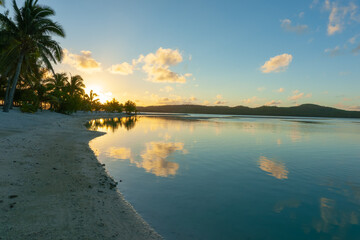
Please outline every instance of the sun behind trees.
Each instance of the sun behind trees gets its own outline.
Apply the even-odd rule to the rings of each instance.
[[[3,14],[0,12],[0,102],[3,101],[4,105],[3,110],[7,112],[14,106],[20,106],[21,111],[26,112],[35,112],[39,109],[49,109],[58,112],[68,114],[81,110],[84,111],[97,111],[122,112],[124,107],[127,113],[136,113],[136,104],[130,100],[125,105],[121,104],[115,99],[102,105],[97,97],[98,95],[92,91],[88,94],[85,94],[85,86],[83,78],[79,75],[69,76],[65,73],[55,73],[51,63],[52,62],[56,64],[62,61],[63,51],[59,43],[52,39],[53,36],[65,37],[65,32],[60,24],[51,20],[50,17],[55,15],[54,10],[46,6],[39,5],[37,0],[26,0],[20,9],[15,0],[13,2],[14,18],[8,16],[8,11]],[[5,2],[0,0],[0,5]]]

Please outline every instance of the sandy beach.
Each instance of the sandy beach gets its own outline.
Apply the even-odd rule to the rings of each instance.
[[[159,235],[139,216],[129,203],[127,203],[117,189],[116,184],[106,172],[103,166],[99,163],[89,145],[90,140],[103,134],[87,130],[84,125],[87,120],[97,117],[108,116],[110,114],[77,114],[69,116],[46,111],[33,114],[24,114],[14,110],[9,113],[0,112],[0,226],[0,239],[162,239]]]

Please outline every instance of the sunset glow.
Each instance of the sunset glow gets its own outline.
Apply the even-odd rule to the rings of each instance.
[[[232,106],[243,105],[253,107],[265,105],[272,106],[292,106],[310,103],[352,110],[360,110],[360,94],[355,90],[360,88],[358,58],[360,40],[359,33],[360,1],[291,1],[262,2],[246,1],[230,1],[225,3],[220,1],[196,1],[177,1],[165,4],[158,2],[139,1],[120,2],[111,0],[107,5],[103,2],[65,1],[53,2],[51,6],[57,9],[57,17],[67,31],[68,39],[59,39],[64,49],[65,57],[63,63],[55,68],[59,71],[73,72],[83,76],[88,89],[94,88],[102,102],[115,97],[121,102],[132,99],[140,106],[175,104],[225,105]],[[99,13],[100,23],[88,13]]]

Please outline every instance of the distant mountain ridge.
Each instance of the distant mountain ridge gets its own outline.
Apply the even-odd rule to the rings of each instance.
[[[350,118],[360,118],[360,111],[349,111],[328,107],[312,104],[302,104],[304,105],[288,107],[264,106],[253,108],[242,106],[228,107],[230,106],[214,106],[192,105],[169,105],[157,106],[137,107],[137,110],[141,112],[150,112],[173,113],[216,114],[241,115],[252,115],[275,116],[288,116],[311,117],[327,117]]]

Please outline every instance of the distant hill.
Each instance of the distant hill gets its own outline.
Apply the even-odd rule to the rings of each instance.
[[[321,106],[313,104],[304,104],[299,106],[289,107],[263,106],[255,108],[251,108],[243,106],[230,107],[226,106],[214,106],[192,105],[167,105],[159,106],[137,107],[138,111],[143,112],[175,113],[188,113],[211,114],[245,115],[252,115],[275,116],[289,116],[312,117],[327,117],[350,118],[360,118],[360,111],[349,111],[328,107]]]

